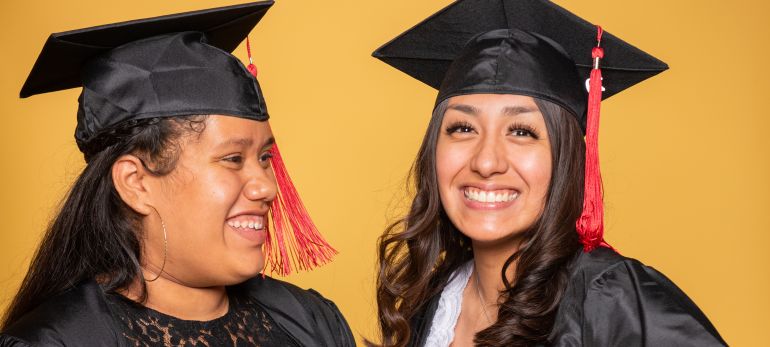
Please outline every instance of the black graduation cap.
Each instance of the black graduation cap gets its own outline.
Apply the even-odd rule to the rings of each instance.
[[[440,91],[436,103],[455,95],[475,93],[504,93],[528,95],[555,102],[573,113],[584,127],[587,95],[586,87],[592,66],[592,49],[597,43],[597,30],[595,26],[547,0],[459,0],[428,18],[376,50],[373,56]],[[610,34],[605,32],[601,44],[605,53],[602,64],[604,92],[601,97],[607,98],[668,68],[663,62]]]
[[[128,120],[198,114],[225,114],[263,121],[268,118],[267,108],[258,83],[238,59],[230,54],[255,26],[273,4],[271,0],[125,22],[52,34],[47,41],[20,93],[21,97],[82,86],[83,90],[79,99],[78,122],[75,137],[81,150],[102,132]]]

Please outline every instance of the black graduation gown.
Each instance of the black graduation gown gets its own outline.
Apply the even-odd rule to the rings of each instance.
[[[658,271],[634,259],[626,258],[607,248],[600,248],[588,253],[581,252],[573,265],[570,282],[560,304],[554,326],[549,336],[550,346],[697,346],[701,347],[726,345],[718,332],[698,307],[672,282]],[[440,294],[427,303],[425,307],[411,322],[412,332],[411,346],[423,346],[427,338],[433,316],[437,308]]]
[[[24,316],[0,335],[0,347],[55,346],[127,346],[121,335],[121,329],[109,309],[104,291],[94,282],[86,282],[62,294],[47,301]],[[347,323],[335,305],[313,290],[303,290],[291,284],[268,277],[259,276],[242,284],[273,320],[281,328],[301,346],[355,346],[355,341]]]

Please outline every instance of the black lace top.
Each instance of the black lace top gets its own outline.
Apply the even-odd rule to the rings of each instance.
[[[122,334],[130,346],[232,346],[236,347],[255,346],[297,346],[285,331],[279,328],[255,300],[248,296],[230,293],[228,313],[221,317],[210,321],[193,321],[179,319],[140,305],[118,294],[107,294],[108,305],[121,324]]]

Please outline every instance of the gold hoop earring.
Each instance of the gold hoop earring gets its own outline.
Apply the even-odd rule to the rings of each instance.
[[[162,230],[163,230],[164,244],[164,253],[162,265],[160,269],[160,270],[155,277],[156,278],[150,279],[145,278],[143,279],[147,282],[152,282],[158,279],[161,275],[165,267],[167,258],[167,248],[168,244],[167,237],[167,233],[165,224],[159,212],[155,208],[151,206],[158,216],[161,222]]]

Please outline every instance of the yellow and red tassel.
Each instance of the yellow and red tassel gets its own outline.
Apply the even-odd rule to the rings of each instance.
[[[270,210],[274,233],[268,232],[265,246],[267,262],[270,266],[272,271],[284,276],[290,274],[293,269],[307,271],[330,262],[337,252],[321,235],[309,216],[287,171],[277,145],[274,145],[271,150],[272,156],[271,163],[278,187],[278,191]]]
[[[267,236],[264,247],[266,262],[272,272],[285,276],[289,275],[293,269],[296,271],[303,270],[307,271],[329,262],[337,252],[321,235],[309,215],[289,175],[276,143],[270,151],[272,155],[271,164],[275,177],[278,189],[270,210],[270,218],[273,225],[272,233],[269,227],[265,226]],[[252,60],[249,38],[247,36],[246,45],[249,62],[247,69],[256,79],[257,69]]]

